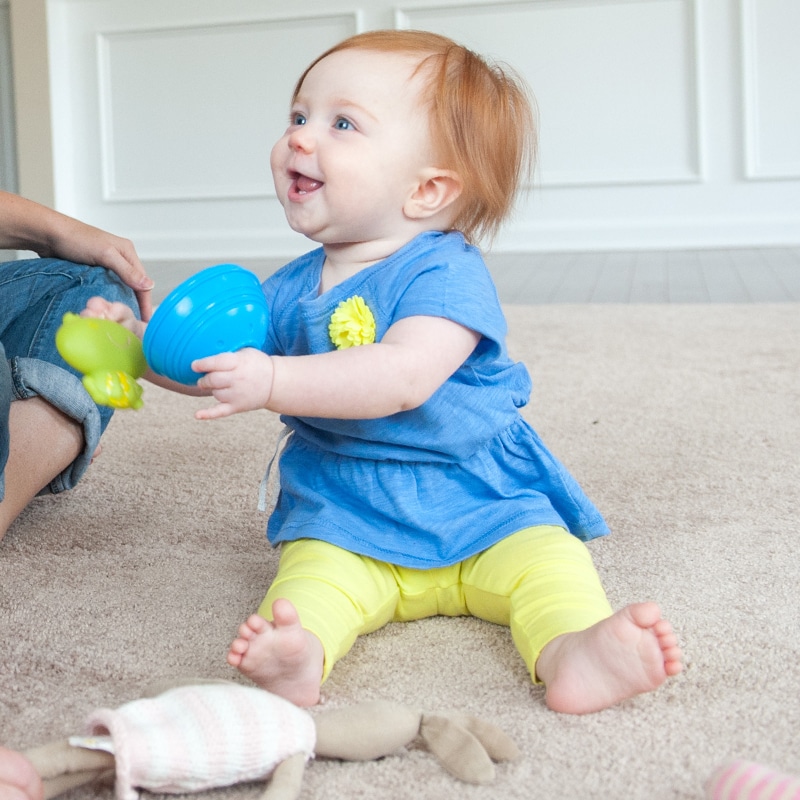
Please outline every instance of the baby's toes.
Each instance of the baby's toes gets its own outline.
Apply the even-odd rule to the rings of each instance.
[[[242,627],[246,627],[252,635],[258,635],[266,630],[269,624],[267,620],[256,614],[252,614],[247,620]]]

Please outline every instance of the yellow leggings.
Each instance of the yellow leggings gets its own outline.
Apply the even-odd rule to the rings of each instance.
[[[452,566],[427,570],[405,568],[368,558],[318,540],[302,539],[282,545],[278,573],[257,613],[270,620],[272,604],[277,598],[288,598],[297,609],[303,627],[320,638],[325,654],[324,681],[335,663],[349,651],[358,636],[377,630],[392,621],[408,621],[436,615],[457,616],[469,615],[510,627],[513,640],[536,682],[536,660],[546,644],[560,634],[584,629],[613,614],[586,545],[560,527],[539,526],[523,529],[486,550]]]

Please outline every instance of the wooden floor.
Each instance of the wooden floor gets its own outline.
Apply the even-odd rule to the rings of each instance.
[[[529,304],[560,303],[767,303],[800,301],[800,247],[738,249],[534,254],[491,254],[487,260],[503,302]]]
[[[536,304],[553,303],[767,303],[800,302],[800,246],[790,247],[702,250],[489,254],[486,259],[495,280],[501,300],[506,303]],[[178,283],[211,263],[188,260],[146,265],[156,283],[153,299],[157,303]],[[239,260],[240,264],[264,278],[282,265],[282,260]]]

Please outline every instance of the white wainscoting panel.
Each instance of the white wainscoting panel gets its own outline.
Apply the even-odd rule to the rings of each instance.
[[[744,60],[743,65],[745,128],[747,139],[746,175],[751,179],[800,178],[800,49],[797,44],[800,33],[800,3],[795,0],[742,0],[742,29]]]
[[[300,74],[308,60],[308,52],[317,53],[356,28],[354,15],[140,30],[98,34],[100,113],[103,136],[103,175],[106,200],[117,201],[195,200],[275,196],[267,164],[269,144],[277,139],[285,128],[289,108],[282,116],[275,111],[287,106],[287,76]],[[302,41],[303,46],[292,52],[284,52],[285,41]],[[276,71],[274,53],[281,53],[281,69]]]
[[[527,2],[483,3],[466,7],[458,3],[401,9],[397,19],[402,27],[428,29],[450,36],[517,69],[533,88],[541,112],[540,177],[542,187],[695,181],[701,177],[695,10],[695,0],[645,0],[641,2],[592,0],[568,3],[561,0],[531,0]],[[510,31],[525,32],[519,36],[509,36]]]
[[[294,0],[25,0],[46,7],[49,47],[53,154],[54,196],[60,209],[132,238],[145,260],[289,258],[315,245],[290,230],[272,188],[267,155],[286,122],[291,88],[305,65],[334,42],[360,30],[384,27],[419,27],[443,32],[516,69],[527,79],[538,102],[541,131],[540,166],[516,213],[493,245],[499,251],[686,248],[800,243],[800,52],[794,40],[800,27],[799,0]]]
[[[357,8],[329,11],[327,5],[291,12],[273,2],[223,3],[216,0],[96,3],[85,0],[53,0],[51,17],[54,109],[56,194],[59,209],[132,238],[145,259],[202,258],[227,260],[303,250],[307,241],[289,229],[274,192],[269,167],[269,149],[286,127],[293,83],[311,59],[339,40],[360,30],[363,24]]]

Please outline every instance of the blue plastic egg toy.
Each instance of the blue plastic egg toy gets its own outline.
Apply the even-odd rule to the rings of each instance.
[[[174,288],[157,308],[147,326],[143,340],[144,355],[152,371],[186,385],[195,385],[202,374],[191,370],[191,363],[197,359],[226,352],[233,352],[245,347],[264,348],[269,321],[269,309],[258,277],[253,273],[235,264],[221,264],[204,269]]]

